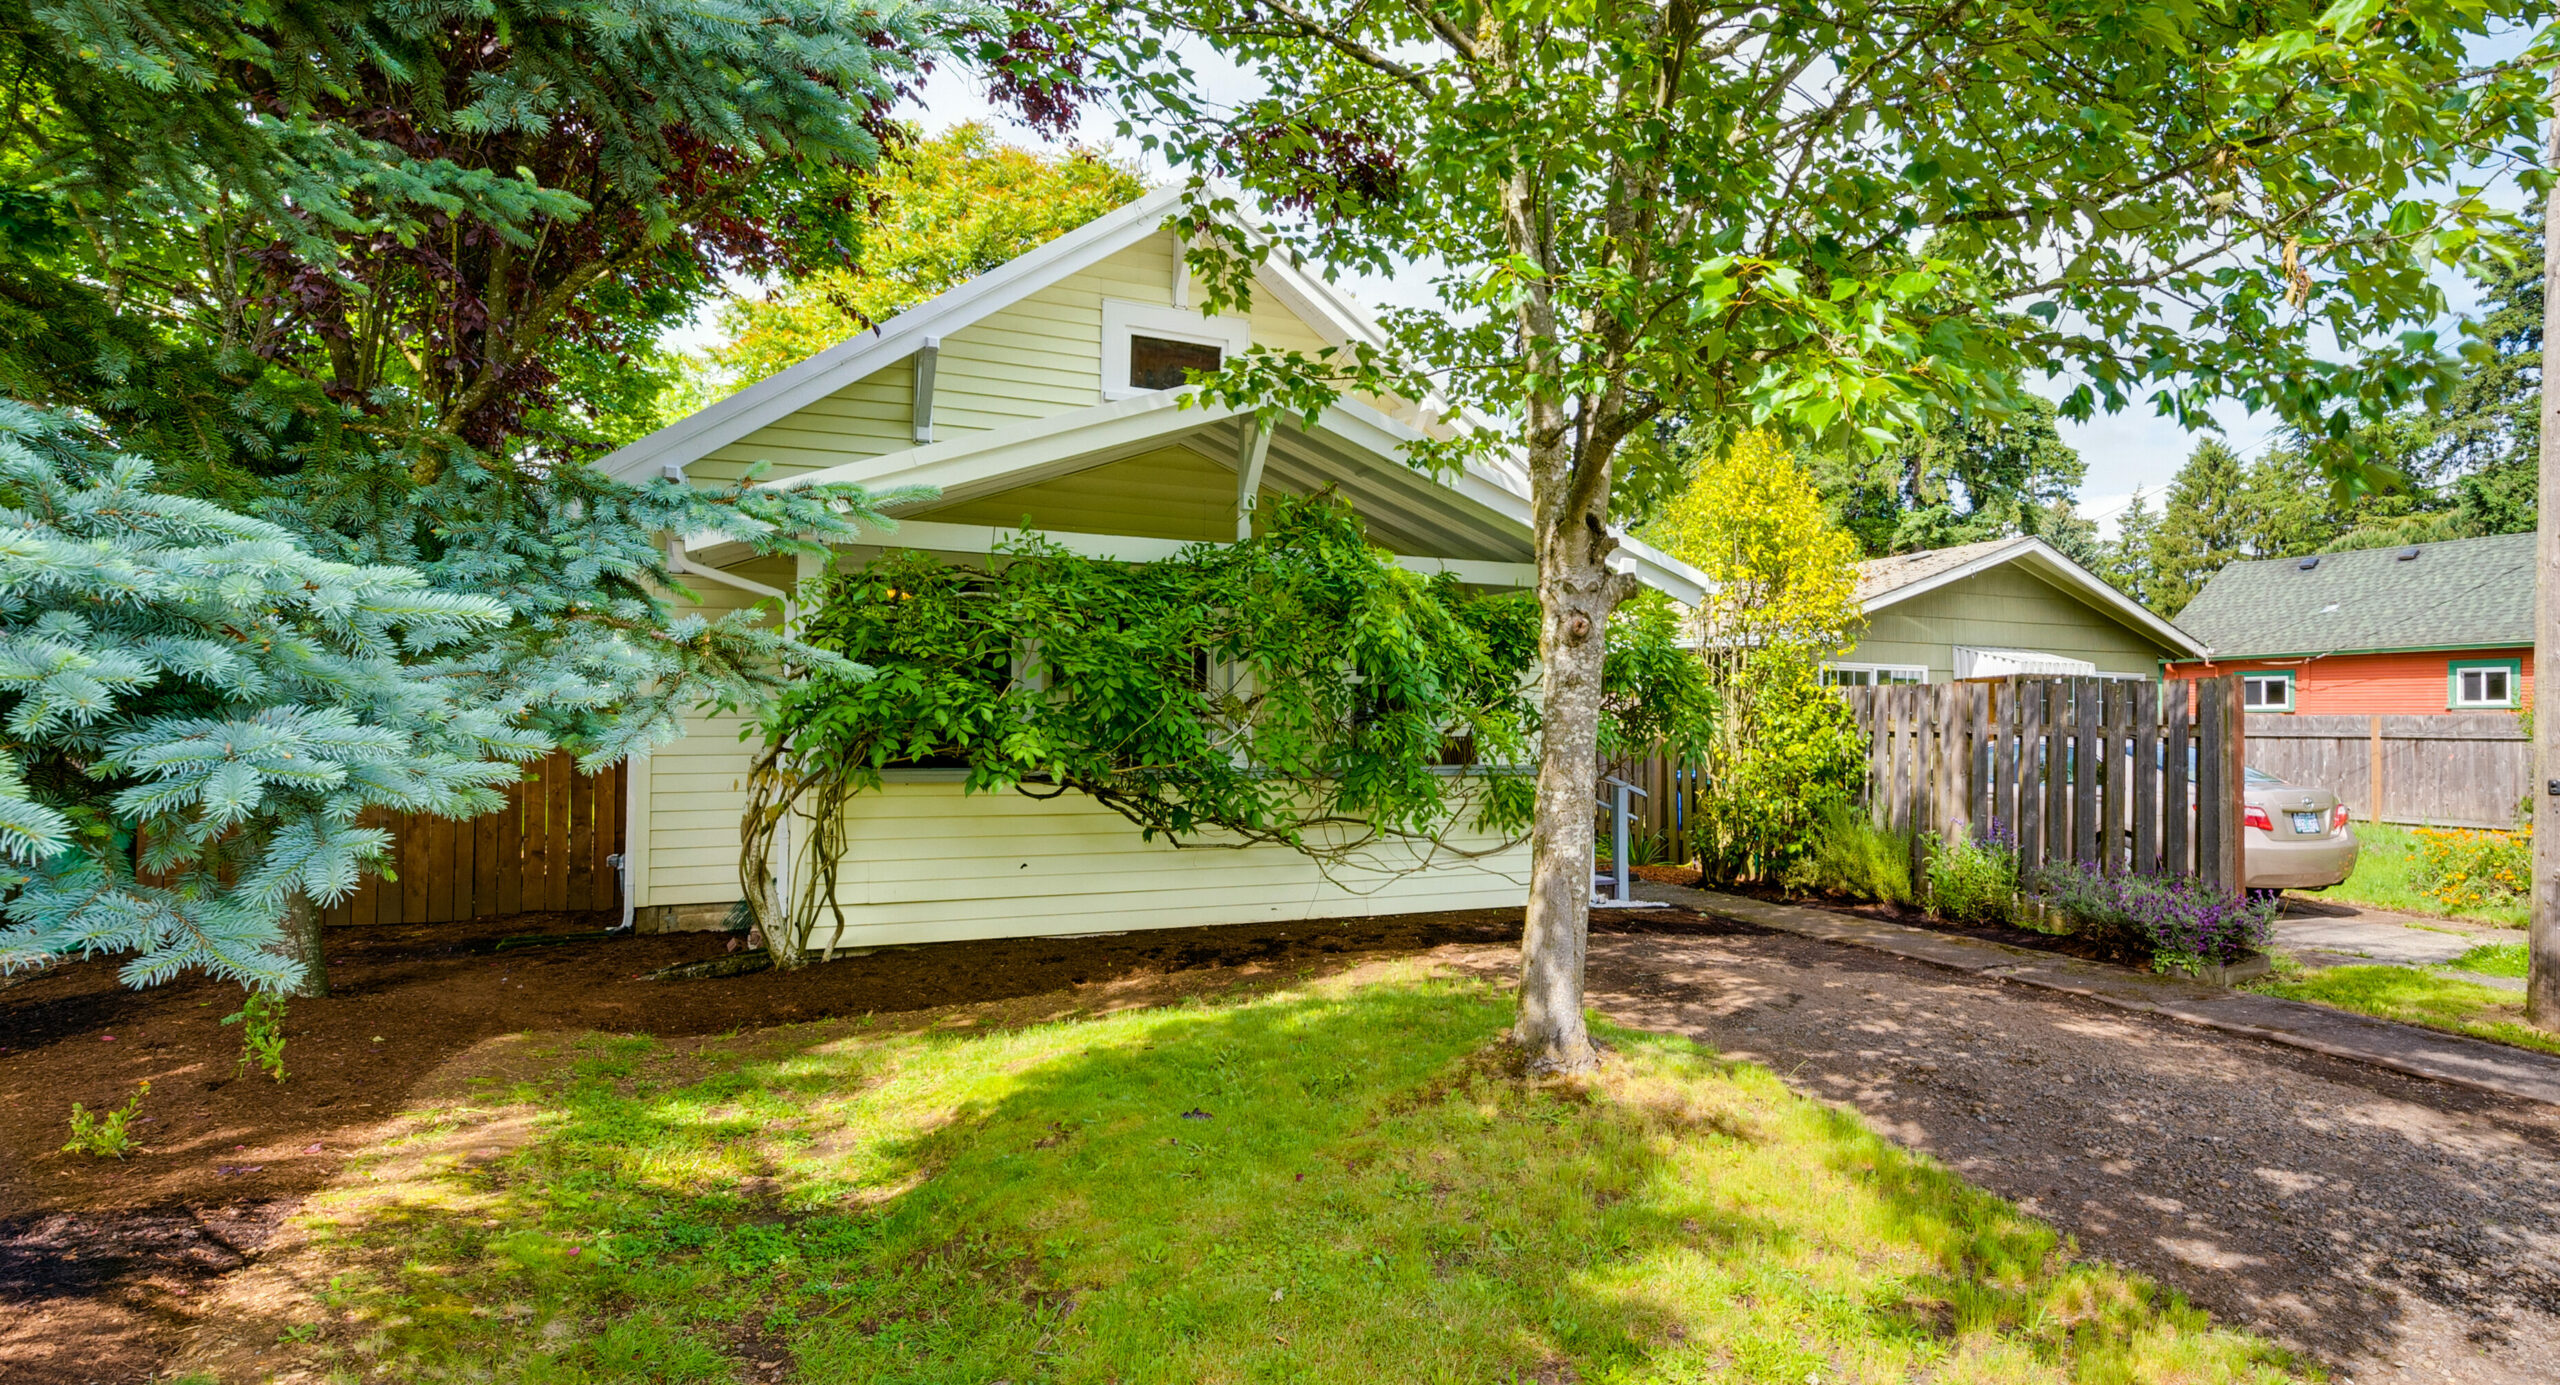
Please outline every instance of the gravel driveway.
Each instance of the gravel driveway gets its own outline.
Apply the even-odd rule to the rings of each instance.
[[[1856,1108],[1880,1129],[2058,1225],[2090,1253],[2152,1273],[2218,1314],[2291,1342],[2357,1381],[2549,1383],[2560,1378],[2560,1110],[2486,1095],[1821,941],[1707,925],[1692,933],[1594,933],[1590,965],[1591,1002],[1627,1026],[1682,1033],[1769,1066],[1806,1094]],[[1508,950],[1466,949],[1462,965],[1508,970]]]

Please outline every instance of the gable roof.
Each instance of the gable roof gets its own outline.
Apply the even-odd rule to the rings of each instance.
[[[636,482],[704,457],[915,354],[928,340],[957,332],[1048,286],[1164,231],[1165,219],[1181,204],[1184,189],[1174,185],[1155,191],[615,451],[597,463],[609,477]],[[866,461],[761,483],[776,487],[842,480],[942,480],[928,473],[938,464],[963,461],[977,487],[1029,478],[1057,460],[1058,447],[1038,445],[1068,430],[1091,425],[1121,426],[1173,403],[1181,390],[1146,401],[1111,401],[968,439],[895,451]],[[1274,253],[1257,270],[1254,282],[1330,342],[1386,344],[1383,331],[1357,303],[1331,282]],[[1413,476],[1472,509],[1526,532],[1532,517],[1526,468],[1509,456],[1471,459],[1456,477]],[[1647,584],[1693,606],[1713,584],[1697,569],[1621,532],[1622,564]],[[1317,430],[1352,436],[1390,455],[1426,435],[1406,423],[1346,398],[1325,411]],[[1185,421],[1194,426],[1216,421],[1231,411],[1192,408]],[[1239,216],[1247,236],[1266,239],[1263,228]],[[1465,426],[1490,427],[1490,421],[1464,413]],[[1444,400],[1422,401],[1432,412],[1449,413]]]
[[[2412,649],[2513,647],[2533,644],[2535,536],[2528,533],[2324,554],[2306,571],[2301,557],[2229,563],[2215,574],[2180,614],[2178,623],[2196,634],[2221,659]]]
[[[2019,536],[1869,560],[1860,564],[1856,595],[1868,615],[1996,567],[2013,564],[2083,600],[2177,652],[2201,659],[2207,652],[2203,642],[2176,623],[2164,619],[2039,538]]]

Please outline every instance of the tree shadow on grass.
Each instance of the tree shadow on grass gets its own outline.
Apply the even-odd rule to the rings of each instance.
[[[2051,1231],[1753,1069],[1671,1037],[1613,1032],[1614,1060],[1595,1079],[1530,1081],[1499,1042],[1509,1000],[1483,984],[1402,978],[992,1032],[957,1026],[894,1034],[833,1024],[752,1037],[706,1072],[670,1070],[650,1040],[597,1040],[543,1097],[557,1124],[503,1164],[445,1172],[461,1199],[378,1209],[351,1241],[398,1254],[400,1270],[336,1287],[350,1340],[371,1332],[376,1361],[537,1381],[744,1379],[963,1381],[1787,1380],[1954,1370],[1971,1378],[2062,1378],[2176,1368],[2199,1380],[2276,1373],[2279,1356],[2114,1270],[2067,1261]]]

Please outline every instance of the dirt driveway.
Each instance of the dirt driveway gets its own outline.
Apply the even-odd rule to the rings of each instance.
[[[2560,1110],[2484,1095],[1837,945],[1764,933],[1597,935],[1589,963],[1592,1002],[1624,1025],[1684,1033],[1769,1066],[1806,1094],[1855,1107],[1882,1130],[2054,1222],[2089,1252],[2146,1270],[2224,1317],[2252,1324],[2341,1366],[2352,1381],[2549,1383],[2560,1370]],[[1447,950],[1461,965],[1507,971],[1509,955],[1484,947]]]

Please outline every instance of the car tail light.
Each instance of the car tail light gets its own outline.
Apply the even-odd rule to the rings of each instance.
[[[2333,834],[2347,830],[2350,818],[2348,807],[2341,802],[2334,808],[2331,823],[2331,830]]]
[[[2244,826],[2272,833],[2273,828],[2272,821],[2266,809],[2257,805],[2244,805]]]

